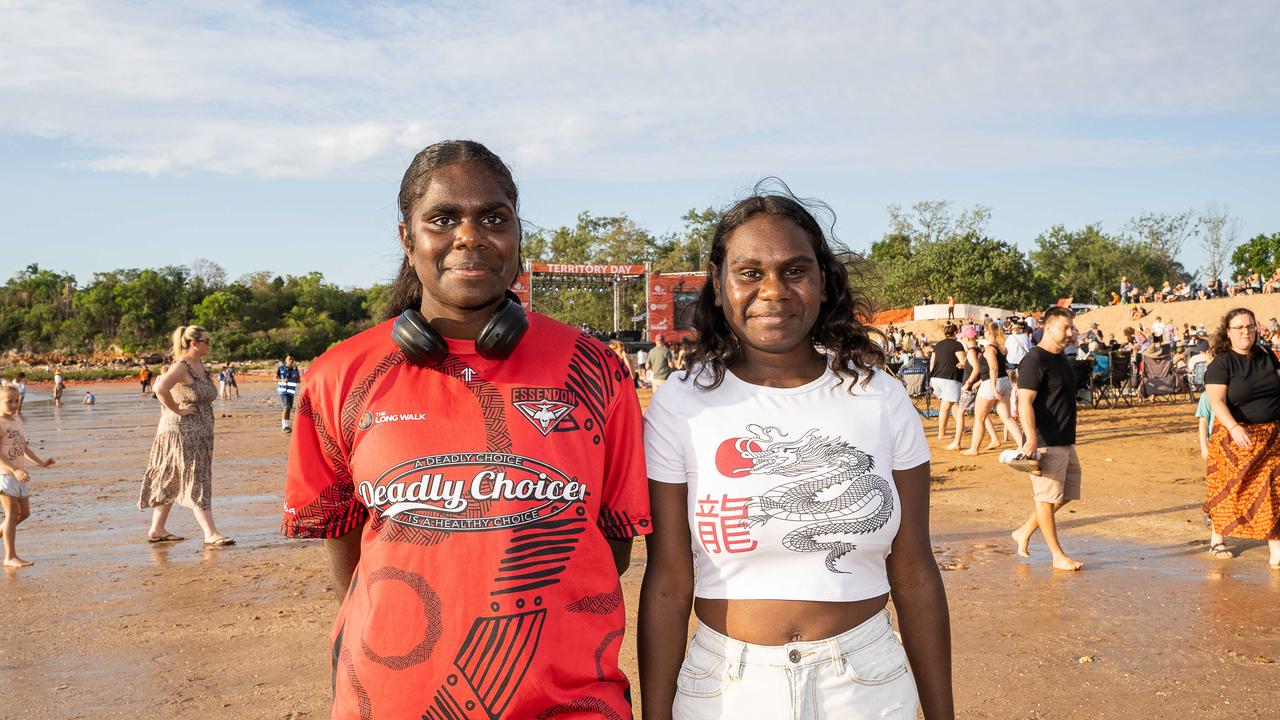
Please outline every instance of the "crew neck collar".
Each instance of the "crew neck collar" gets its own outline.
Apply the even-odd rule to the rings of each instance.
[[[784,388],[760,385],[748,382],[739,377],[730,369],[726,368],[724,382],[730,385],[755,394],[776,395],[797,395],[806,393],[826,386],[833,380],[834,372],[828,362],[822,374],[810,382],[797,386]]]

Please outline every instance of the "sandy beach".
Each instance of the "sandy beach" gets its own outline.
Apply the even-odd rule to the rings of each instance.
[[[168,528],[189,540],[154,546],[145,541],[148,516],[135,503],[158,412],[155,400],[139,398],[136,383],[71,385],[63,408],[35,402],[25,411],[29,434],[40,455],[58,459],[55,468],[33,471],[32,517],[18,532],[19,552],[36,565],[0,573],[0,604],[7,622],[0,644],[0,718],[43,720],[79,718],[328,718],[329,678],[326,638],[337,603],[321,542],[287,540],[279,535],[280,499],[288,437],[280,432],[273,385],[263,378],[244,378],[241,400],[216,403],[215,513],[221,530],[239,541],[233,548],[203,549],[190,511],[176,507]],[[1204,498],[1203,468],[1194,436],[1193,405],[1183,403],[1082,411],[1079,450],[1084,469],[1084,500],[1067,508],[1059,521],[1065,547],[1087,566],[1081,573],[1054,572],[1037,537],[1030,560],[1017,557],[1008,534],[1031,509],[1027,479],[997,464],[995,451],[973,458],[942,450],[926,421],[934,452],[933,537],[951,606],[957,703],[961,718],[1266,718],[1280,708],[1280,572],[1268,571],[1264,543],[1230,541],[1240,556],[1230,561],[1210,558],[1200,508]],[[643,542],[623,583],[632,619],[645,562]],[[623,666],[635,683],[634,623],[624,645]],[[98,394],[96,407],[78,405],[86,387]]]

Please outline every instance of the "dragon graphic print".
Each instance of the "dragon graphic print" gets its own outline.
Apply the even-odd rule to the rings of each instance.
[[[843,556],[856,549],[858,536],[874,532],[885,526],[893,516],[894,495],[888,480],[876,473],[874,457],[842,439],[822,435],[814,427],[792,440],[776,426],[747,425],[747,435],[726,440],[717,451],[716,468],[727,477],[748,474],[764,474],[794,478],[751,499],[746,522],[750,527],[776,521],[805,523],[783,536],[783,547],[794,552],[826,552],[825,565],[830,572],[846,572],[837,565]]]

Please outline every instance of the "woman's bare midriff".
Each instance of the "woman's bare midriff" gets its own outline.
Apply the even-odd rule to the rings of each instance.
[[[778,600],[734,600],[695,598],[695,613],[700,623],[721,634],[750,644],[776,646],[794,642],[809,642],[833,637],[857,626],[874,616],[886,606],[888,594],[860,601],[834,602]]]

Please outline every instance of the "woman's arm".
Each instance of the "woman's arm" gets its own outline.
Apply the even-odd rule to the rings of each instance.
[[[977,382],[979,375],[978,358],[976,350],[972,348],[968,348],[964,351],[965,361],[971,366],[971,373],[965,380],[963,384],[965,389],[971,389],[972,385]]]
[[[172,364],[160,377],[153,386],[153,392],[162,405],[181,417],[197,412],[195,407],[180,407],[171,394],[171,389],[180,382],[181,374],[187,372],[186,367],[178,360]]]
[[[1207,418],[1198,418],[1198,437],[1202,459],[1208,460],[1209,456],[1208,438],[1209,436],[1209,422]]]
[[[893,601],[904,646],[914,675],[925,720],[954,720],[949,611],[941,576],[932,552],[929,530],[929,463],[892,473],[902,506],[901,524],[886,563]]]
[[[1239,448],[1247,448],[1251,445],[1252,441],[1248,433],[1235,419],[1226,402],[1227,385],[1221,384],[1205,384],[1205,392],[1209,395],[1210,406],[1217,421],[1223,424],[1231,438]]]
[[[670,720],[676,689],[676,681],[687,644],[689,618],[693,601],[693,560],[687,514],[687,485],[657,482],[649,480],[653,532],[646,539],[648,558],[642,585],[639,610],[638,641],[640,684],[644,720]]]
[[[40,458],[30,446],[28,445],[24,453],[25,457],[40,467],[45,468],[53,465],[55,461],[51,458],[46,460]]]

